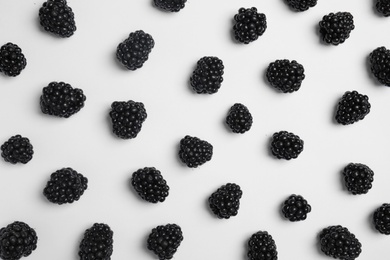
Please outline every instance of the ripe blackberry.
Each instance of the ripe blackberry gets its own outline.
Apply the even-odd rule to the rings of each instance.
[[[267,27],[266,15],[262,13],[258,13],[257,8],[254,7],[250,8],[240,8],[237,14],[235,14],[234,19],[235,23],[233,27],[234,35],[236,40],[242,43],[247,44],[254,41],[258,39],[259,36],[263,35]]]
[[[279,159],[284,159],[288,160],[297,158],[302,151],[303,151],[304,145],[304,141],[300,139],[300,137],[292,133],[285,131],[280,131],[275,133],[274,133],[271,140],[271,151],[273,155]]]
[[[17,45],[9,42],[0,47],[0,72],[2,72],[6,75],[9,76],[14,77],[20,74],[22,70],[26,67],[27,62],[25,57],[20,47]]]
[[[346,188],[354,195],[361,194],[366,194],[372,187],[374,172],[367,166],[363,164],[357,163],[349,163],[343,170],[343,174]]]
[[[16,221],[0,229],[0,258],[4,260],[17,260],[23,257],[29,256],[37,247],[37,241],[38,237],[34,229],[24,222]]]
[[[275,88],[285,93],[291,93],[300,89],[303,80],[304,80],[305,76],[304,71],[304,67],[295,60],[290,61],[286,59],[281,60],[277,60],[274,62],[270,63],[268,67],[266,72],[266,76],[270,84]]]
[[[154,0],[154,4],[159,8],[166,11],[173,12],[178,12],[185,7],[185,2],[186,4],[187,0]]]
[[[348,12],[339,12],[335,13],[331,13],[322,17],[324,18],[319,22],[319,26],[320,30],[319,31],[322,37],[323,41],[329,44],[337,45],[342,43],[349,38],[351,31],[355,28],[352,14]]]
[[[370,105],[368,96],[360,94],[356,91],[347,91],[341,98],[338,105],[335,118],[337,122],[343,125],[347,125],[352,124],[365,118],[365,117],[370,111],[371,105]]]
[[[205,93],[210,94],[216,93],[219,89],[223,80],[224,68],[223,61],[216,57],[207,56],[202,58],[197,62],[197,66],[190,78],[190,83],[194,91],[195,91],[199,94]]]
[[[219,188],[213,193],[211,195],[208,200],[211,209],[216,216],[221,219],[228,219],[233,216],[237,216],[240,204],[240,200],[242,196],[242,191],[239,185],[232,183],[228,183],[223,185]]]
[[[227,124],[234,133],[244,133],[250,130],[251,126],[252,126],[253,120],[252,116],[248,109],[245,105],[239,103],[235,103],[230,109],[226,118],[226,122]]]
[[[282,208],[282,212],[284,216],[284,217],[293,222],[305,220],[307,218],[307,214],[311,212],[311,207],[308,203],[301,195],[299,195],[291,194],[284,202]]]
[[[41,97],[40,98],[40,103],[41,111],[45,114],[52,115],[60,117],[68,118],[78,112],[83,108],[86,97],[83,93],[83,90],[77,88],[73,88],[70,84],[62,82],[51,82],[47,86],[43,88]]]
[[[371,65],[371,71],[375,78],[382,84],[390,87],[390,50],[389,50],[382,46],[377,48],[370,53],[369,58]]]
[[[80,260],[88,260],[92,259],[101,260],[110,260],[113,252],[113,232],[107,224],[95,223],[92,227],[87,229],[84,234],[84,236],[80,244],[79,251]]]
[[[133,71],[142,67],[145,61],[147,61],[149,55],[155,44],[154,40],[151,35],[148,34],[141,30],[129,33],[129,37],[118,45],[116,53],[116,56],[120,63],[126,68]]]
[[[378,12],[379,13],[385,17],[389,17],[390,15],[390,0],[377,0],[375,7]]]
[[[385,203],[380,206],[380,207],[376,209],[373,215],[373,221],[376,229],[381,233],[386,235],[390,235],[390,204],[386,203]]]
[[[152,251],[157,255],[160,260],[172,259],[178,248],[183,240],[183,234],[181,228],[176,224],[168,224],[162,225],[153,228],[147,240],[147,248]]]
[[[313,7],[317,4],[317,0],[286,0],[286,2],[290,7],[296,11],[305,11],[312,7]]]
[[[39,10],[39,17],[41,26],[48,32],[52,33],[60,37],[66,38],[72,36],[76,30],[76,26],[75,21],[74,14],[71,7],[69,7],[66,0],[47,0],[42,6]]]
[[[81,174],[72,169],[73,168],[63,168],[51,174],[50,179],[47,183],[43,191],[44,196],[51,202],[61,205],[67,203],[72,203],[79,200],[88,186],[88,179]]]
[[[162,176],[160,171],[153,167],[145,167],[134,172],[132,176],[131,183],[134,188],[141,198],[147,201],[152,203],[163,202],[169,194],[169,187],[166,181]]]
[[[213,146],[209,143],[196,137],[188,136],[188,135],[181,139],[180,143],[179,156],[182,162],[186,164],[189,168],[195,168],[211,160],[213,153]]]
[[[142,102],[137,102],[130,100],[126,102],[124,101],[116,101],[112,103],[111,108],[109,115],[111,119],[113,127],[113,133],[119,137],[123,139],[128,139],[135,138],[141,130],[143,123],[147,117],[146,111]]]
[[[277,260],[278,258],[277,254],[278,254],[276,245],[274,240],[270,234],[266,231],[258,231],[251,236],[248,242],[248,250],[247,255],[249,259],[250,260]]]
[[[322,230],[319,235],[320,245],[321,249],[326,255],[331,257],[336,258],[343,260],[353,260],[360,255],[362,246],[358,239],[345,227],[338,225],[336,226],[330,226]]]
[[[12,164],[21,163],[25,164],[29,162],[32,158],[34,153],[33,148],[28,138],[24,137],[20,135],[16,135],[11,137],[1,146],[1,151],[2,151],[1,155],[4,159],[6,162],[10,162]]]

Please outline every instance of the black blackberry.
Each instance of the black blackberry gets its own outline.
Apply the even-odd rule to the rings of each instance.
[[[95,223],[92,227],[87,229],[84,234],[84,236],[80,244],[79,251],[80,260],[89,260],[93,259],[100,260],[110,260],[113,252],[113,232],[110,227],[106,224],[100,223]]]
[[[295,60],[290,61],[286,59],[281,60],[277,60],[270,63],[268,67],[266,72],[266,76],[270,84],[275,88],[279,90],[284,93],[291,93],[298,90],[301,86],[302,82],[305,78],[304,67]]]
[[[319,235],[319,240],[321,249],[326,255],[331,257],[336,258],[343,260],[353,260],[359,256],[362,250],[361,248],[362,246],[358,239],[345,227],[338,225],[335,226],[330,226],[322,230]]]
[[[160,260],[172,259],[178,248],[183,240],[183,234],[181,228],[176,224],[168,224],[162,225],[153,228],[147,240],[147,248],[152,251],[157,255]]]
[[[19,221],[16,221],[0,229],[0,258],[4,260],[17,260],[23,257],[28,257],[37,247],[37,242],[38,238],[36,233],[34,229],[27,224]]]
[[[83,90],[77,88],[73,88],[70,84],[62,82],[51,82],[47,86],[43,88],[41,97],[40,98],[40,103],[41,111],[45,114],[52,115],[60,117],[68,118],[73,115],[80,111],[84,106],[87,97],[83,94]]]
[[[120,63],[129,70],[133,71],[142,67],[145,61],[147,61],[149,55],[155,44],[154,40],[151,35],[141,30],[129,33],[129,37],[118,45],[116,53],[116,56]]]
[[[284,159],[288,160],[297,158],[302,151],[303,151],[304,145],[304,141],[298,136],[292,133],[285,131],[281,131],[274,133],[271,140],[271,151],[273,155],[279,159]]]
[[[278,258],[278,254],[276,244],[274,240],[270,234],[266,231],[258,231],[251,236],[248,242],[248,250],[247,255],[249,259],[250,260],[277,260]]]
[[[211,160],[213,153],[213,146],[209,143],[196,137],[188,136],[188,135],[181,139],[180,143],[179,156],[182,162],[186,164],[189,168],[195,168]]]
[[[291,194],[286,200],[285,200],[282,206],[282,212],[284,216],[284,217],[293,222],[305,220],[307,218],[307,214],[311,212],[311,207],[305,199],[300,195]]]
[[[343,125],[347,125],[352,124],[365,118],[365,117],[370,111],[371,105],[370,105],[368,96],[360,94],[356,91],[347,91],[341,98],[338,105],[335,118],[337,122]]]
[[[329,44],[337,45],[342,43],[349,38],[351,31],[355,28],[352,14],[348,12],[339,12],[335,13],[331,13],[322,17],[324,18],[319,22],[319,31],[322,37],[323,41]]]
[[[373,221],[376,229],[381,233],[386,235],[390,235],[390,204],[386,203],[384,203],[378,208],[374,211],[373,217]]]
[[[9,162],[13,164],[20,163],[26,164],[27,163],[32,159],[34,153],[33,148],[28,138],[24,137],[20,135],[16,135],[11,137],[1,146],[1,151],[2,151],[1,155],[7,163],[8,162]]]
[[[47,0],[42,6],[39,10],[39,17],[41,26],[48,32],[52,33],[58,36],[63,38],[72,36],[76,30],[76,26],[75,21],[74,14],[71,7],[69,7],[66,0]]]
[[[154,4],[159,8],[166,11],[173,12],[178,12],[185,7],[185,2],[186,4],[187,0],[154,0]]]
[[[147,201],[152,203],[163,202],[169,194],[169,187],[166,181],[162,176],[160,171],[153,167],[145,167],[134,172],[132,176],[131,183],[135,190],[139,195],[143,199]]]
[[[378,12],[379,13],[385,17],[389,17],[390,15],[390,0],[377,0],[375,7]]]
[[[288,5],[293,9],[296,11],[305,11],[312,7],[313,7],[317,4],[317,0],[285,0]]]
[[[238,214],[240,204],[240,200],[243,194],[240,186],[234,183],[228,183],[223,185],[219,188],[213,193],[211,195],[208,200],[210,207],[212,211],[218,218],[223,219],[221,218],[227,219]]]
[[[374,76],[379,82],[380,83],[386,86],[390,87],[390,50],[389,50],[382,46],[377,48],[370,53],[369,58],[371,66],[371,71]]]
[[[235,14],[234,19],[235,23],[233,27],[234,35],[236,40],[242,43],[247,44],[254,41],[258,39],[259,36],[263,35],[267,27],[266,15],[262,13],[258,13],[257,8],[254,7],[250,8],[240,8],[237,14]]]
[[[72,203],[79,200],[88,186],[88,179],[81,174],[72,169],[73,168],[63,168],[51,174],[50,179],[47,183],[43,191],[44,196],[51,202],[61,205],[67,203]]]
[[[235,103],[230,109],[226,118],[226,123],[234,133],[244,133],[250,130],[251,127],[253,122],[253,119],[251,114],[246,106],[240,103]]]
[[[194,91],[200,94],[204,93],[211,94],[218,92],[219,88],[220,88],[223,81],[224,67],[222,60],[217,57],[206,56],[198,60],[196,69],[194,70],[192,75],[190,78],[190,83]]]
[[[14,77],[20,74],[22,70],[26,67],[27,62],[25,57],[21,49],[18,45],[9,42],[0,47],[0,72],[4,72],[3,73],[8,76]]]
[[[113,133],[119,137],[123,139],[128,139],[135,138],[141,130],[143,122],[147,119],[147,115],[146,111],[142,102],[137,102],[130,100],[126,102],[124,101],[116,101],[112,103],[111,108],[109,115],[111,119],[113,128]]]
[[[372,187],[374,172],[367,166],[363,164],[357,163],[349,163],[343,170],[343,174],[346,188],[354,195],[361,194],[366,194]]]

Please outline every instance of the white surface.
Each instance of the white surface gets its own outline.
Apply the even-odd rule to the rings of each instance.
[[[246,259],[246,243],[252,233],[266,229],[275,239],[280,259],[320,260],[329,258],[320,252],[317,246],[317,235],[322,228],[338,224],[348,227],[362,243],[363,251],[359,260],[386,259],[390,257],[388,246],[390,238],[375,231],[371,224],[371,213],[384,202],[390,203],[390,166],[388,162],[390,97],[390,89],[379,85],[370,75],[366,62],[369,53],[378,46],[390,47],[390,18],[379,17],[373,10],[373,1],[341,0],[319,0],[317,6],[302,13],[292,12],[282,0],[253,1],[189,0],[185,8],[178,13],[165,13],[155,8],[150,1],[98,1],[94,0],[68,1],[75,14],[77,30],[69,39],[57,38],[43,31],[38,24],[38,9],[44,1],[0,0],[0,45],[13,41],[21,47],[27,59],[27,68],[16,79],[0,75],[0,143],[18,133],[31,139],[35,153],[33,158],[27,165],[12,165],[0,159],[0,227],[17,220],[24,221],[34,228],[39,236],[38,247],[27,259],[34,260],[51,259],[62,260],[77,259],[78,246],[85,230],[97,221],[109,224],[114,232],[114,252],[111,259],[156,259],[145,247],[146,238],[153,227],[168,223],[178,223],[182,228],[185,238],[173,259]],[[41,114],[39,103],[42,88],[52,81],[63,81],[84,90],[87,99],[84,109],[67,120]],[[51,173],[63,167],[72,167],[89,179],[89,187],[79,201],[69,205],[56,205],[47,201],[42,191]],[[148,116],[138,137],[131,140],[121,140],[112,134],[108,114],[112,102],[130,100],[144,102]],[[125,71],[115,59],[116,47],[129,33],[139,29],[151,34],[155,41],[155,47],[143,67],[136,71]],[[306,78],[299,92],[284,94],[274,91],[264,79],[264,72],[270,62],[282,58],[295,59],[305,67]],[[140,200],[128,183],[133,171],[146,166],[154,166],[160,170],[170,186],[170,194],[164,203],[155,205]],[[219,92],[213,95],[197,95],[189,88],[188,81],[198,59],[208,55],[221,57],[225,66],[224,81]],[[267,15],[268,28],[262,37],[248,45],[239,44],[232,40],[231,30],[233,17],[240,7],[253,7]],[[354,15],[355,27],[346,43],[335,47],[322,44],[317,33],[317,25],[324,15],[338,11],[349,11]],[[356,90],[369,96],[373,109],[364,120],[349,126],[334,124],[333,117],[338,100],[347,90]],[[208,208],[207,197],[227,181],[241,185],[243,195],[238,215],[228,220],[215,219]],[[187,168],[178,160],[178,142],[187,134],[209,141],[214,147],[214,155],[211,161],[196,169]],[[375,171],[373,187],[367,195],[353,196],[343,188],[340,175],[342,168],[350,162],[365,163]],[[269,155],[268,142],[273,133],[280,130],[287,130],[300,136],[305,142],[305,149],[298,159],[289,161],[278,160]],[[253,128],[242,136],[229,132],[223,123],[229,107],[237,102],[245,103],[254,117]],[[280,204],[291,193],[302,194],[312,206],[312,211],[304,222],[292,223],[280,217]]]

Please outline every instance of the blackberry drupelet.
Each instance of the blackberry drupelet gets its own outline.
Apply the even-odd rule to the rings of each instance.
[[[379,13],[385,17],[389,17],[390,15],[390,0],[377,0],[375,7],[378,12]]]
[[[386,203],[384,203],[378,208],[374,211],[373,218],[374,225],[377,230],[381,233],[386,235],[390,235],[390,204]]]
[[[124,101],[116,101],[112,103],[111,108],[109,115],[111,119],[113,128],[113,133],[119,137],[123,139],[128,139],[135,138],[141,130],[143,122],[147,119],[147,114],[143,103],[130,100],[126,102]]]
[[[319,235],[319,240],[321,249],[326,255],[331,257],[336,258],[343,260],[353,260],[359,256],[362,250],[361,248],[362,246],[358,239],[345,227],[338,225],[335,226],[330,226],[322,230]]]
[[[302,151],[303,151],[304,145],[304,141],[298,136],[292,133],[285,131],[281,131],[274,133],[271,140],[271,151],[273,155],[279,159],[284,159],[288,160],[297,158]]]
[[[371,52],[369,56],[371,72],[378,81],[380,83],[383,85],[390,87],[390,50],[389,50],[382,46],[377,48]]]
[[[317,0],[286,0],[286,2],[290,7],[296,11],[305,11],[312,7],[313,7],[317,4]]]
[[[135,190],[139,195],[143,199],[147,201],[152,203],[163,202],[169,194],[169,187],[166,181],[162,176],[160,171],[153,167],[145,167],[140,169],[133,173],[131,183]]]
[[[183,137],[180,142],[179,157],[184,164],[191,168],[195,168],[211,160],[213,153],[213,146],[206,141],[198,138],[187,135],[188,136]]]
[[[11,137],[1,146],[1,151],[2,151],[1,155],[7,163],[8,162],[9,162],[13,164],[20,163],[25,164],[29,162],[32,158],[34,153],[33,148],[28,138],[24,137],[20,135],[16,135]]]
[[[178,248],[183,240],[183,234],[181,228],[176,224],[168,224],[162,225],[153,228],[147,240],[147,248],[152,251],[157,255],[160,260],[172,259]]]
[[[331,13],[322,17],[324,18],[319,22],[319,31],[322,37],[323,41],[329,44],[338,45],[344,42],[350,37],[351,31],[355,28],[352,14],[348,12],[339,12],[335,13]]]
[[[234,19],[235,23],[233,27],[234,35],[236,40],[242,43],[247,44],[254,41],[258,39],[259,36],[263,35],[267,27],[266,15],[262,13],[258,13],[257,8],[254,7],[250,8],[240,8],[237,14],[235,14]]]
[[[208,200],[210,207],[212,211],[218,218],[223,219],[221,218],[227,219],[238,214],[240,203],[241,198],[243,193],[239,185],[232,183],[228,183],[223,185],[219,188],[213,193],[211,195]]]
[[[185,7],[185,2],[186,4],[187,0],[154,0],[154,4],[159,8],[166,11],[173,12],[178,12]]]
[[[266,76],[270,84],[275,88],[279,90],[284,93],[291,93],[295,91],[299,90],[304,79],[305,79],[304,68],[301,64],[294,60],[290,61],[286,59],[281,60],[277,60],[269,64],[266,72]]]
[[[41,111],[45,114],[51,115],[63,118],[68,118],[73,115],[80,111],[84,106],[86,100],[86,96],[84,95],[83,90],[77,88],[73,88],[70,84],[62,82],[51,82],[47,86],[43,88],[41,97],[40,98],[40,103]]]
[[[305,199],[300,195],[291,194],[286,200],[285,200],[282,206],[282,212],[284,216],[284,217],[293,222],[305,220],[307,218],[307,214],[311,212],[311,207]]]
[[[250,260],[277,260],[278,258],[278,254],[276,245],[274,240],[270,234],[266,231],[258,231],[251,236],[248,242],[248,250],[247,255],[249,259]]]
[[[230,109],[226,118],[226,123],[234,133],[244,133],[250,130],[251,127],[253,122],[253,118],[248,108],[244,105],[240,103],[235,103]]]
[[[155,42],[151,35],[141,30],[129,33],[129,37],[118,45],[116,53],[116,56],[120,63],[126,68],[133,71],[142,67],[144,63],[148,60],[149,55],[154,47]]]
[[[69,7],[66,0],[47,0],[42,6],[39,10],[39,17],[41,26],[48,32],[52,33],[60,37],[66,38],[72,36],[76,30],[76,26],[75,21],[74,14],[71,7]]]
[[[199,94],[205,93],[209,94],[213,94],[217,92],[221,86],[222,81],[223,83],[224,66],[222,61],[218,57],[206,56],[198,60],[196,68],[193,72],[192,76],[190,78],[190,83],[194,91]]]
[[[81,174],[69,167],[67,168],[62,168],[51,174],[50,179],[47,183],[43,191],[44,196],[51,202],[61,205],[67,203],[72,203],[79,200],[88,186],[88,179]]]
[[[84,234],[84,236],[80,244],[79,251],[80,260],[88,260],[92,259],[101,260],[110,260],[113,252],[113,232],[110,227],[106,224],[100,223],[95,223],[92,227],[87,229]]]
[[[337,122],[343,125],[349,125],[364,119],[366,115],[370,112],[371,105],[370,105],[368,96],[360,94],[356,91],[347,91],[341,98],[338,105],[335,118]]]
[[[4,260],[17,260],[23,257],[28,257],[37,247],[37,242],[38,238],[36,233],[34,229],[27,224],[19,221],[16,221],[0,229],[0,258]]]
[[[0,72],[3,72],[5,75],[13,77],[17,77],[26,66],[27,62],[25,57],[21,49],[18,45],[9,42],[0,47]]]
[[[343,170],[343,174],[346,188],[354,195],[362,194],[366,194],[372,187],[374,172],[367,166],[363,164],[357,163],[349,163]]]

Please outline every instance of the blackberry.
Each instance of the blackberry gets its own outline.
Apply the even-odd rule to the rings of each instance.
[[[199,94],[205,93],[209,94],[213,94],[217,92],[221,86],[222,81],[223,83],[224,66],[222,60],[216,57],[207,56],[198,60],[196,69],[194,70],[192,75],[190,78],[190,83],[194,91]]]
[[[69,7],[66,0],[47,0],[42,6],[39,10],[39,14],[40,24],[44,30],[60,37],[65,38],[72,36],[76,30],[76,26],[75,21],[74,14],[71,7]]]
[[[137,102],[130,100],[126,102],[124,101],[116,101],[112,103],[111,108],[109,115],[111,119],[113,127],[113,133],[119,137],[123,139],[128,139],[135,138],[141,130],[143,122],[147,119],[147,115],[146,111],[142,102]]]
[[[362,250],[361,249],[362,245],[361,244],[354,234],[350,232],[347,228],[339,225],[334,226],[330,226],[322,230],[319,235],[320,245],[321,249],[326,255],[331,257],[336,258],[343,260],[353,260],[359,256]]]
[[[143,199],[147,201],[152,203],[163,202],[169,194],[169,187],[166,181],[162,176],[160,171],[153,167],[145,167],[134,172],[132,176],[131,183],[135,190],[139,195]]]
[[[341,98],[338,105],[335,118],[337,122],[343,125],[347,125],[352,124],[361,120],[365,118],[365,117],[370,111],[371,105],[370,105],[368,96],[361,94],[356,91],[347,91]]]
[[[17,77],[26,66],[27,62],[25,57],[21,49],[18,45],[9,42],[0,47],[0,72],[3,72],[5,75],[13,77]]]
[[[181,139],[180,143],[179,156],[182,162],[186,164],[189,168],[195,168],[211,160],[213,153],[213,146],[209,143],[196,137],[193,137],[188,135]]]
[[[249,259],[250,260],[277,260],[278,258],[278,254],[276,244],[274,240],[270,234],[266,231],[258,231],[251,236],[248,242],[248,250],[247,255]]]
[[[376,9],[378,12],[379,13],[385,17],[389,17],[390,15],[390,0],[377,0],[376,4],[375,5]]]
[[[248,109],[245,105],[239,103],[235,103],[230,109],[226,118],[226,123],[234,133],[244,133],[250,130],[251,126],[252,126],[253,120],[252,116]]]
[[[372,187],[374,172],[367,166],[363,164],[357,163],[349,163],[343,170],[343,174],[346,188],[354,195],[361,194],[366,194]]]
[[[275,88],[279,90],[284,93],[291,93],[298,90],[301,86],[302,82],[305,78],[304,67],[295,60],[290,61],[286,59],[281,60],[277,60],[269,64],[266,72],[266,76],[270,84]]]
[[[88,186],[88,179],[81,174],[72,169],[73,168],[63,168],[51,174],[50,179],[47,183],[43,191],[44,196],[51,202],[61,205],[67,203],[72,203],[79,200]]]
[[[86,97],[83,93],[83,90],[77,88],[73,88],[70,84],[62,82],[51,82],[47,86],[43,88],[41,97],[40,98],[40,103],[41,111],[45,114],[51,115],[63,118],[68,118],[73,115],[80,111],[84,106],[84,102],[86,101]]]
[[[380,83],[386,86],[390,87],[390,50],[389,50],[382,46],[377,48],[370,53],[369,58],[371,66],[371,71],[374,76],[379,82]]]
[[[106,224],[100,223],[96,223],[85,231],[84,236],[80,244],[79,251],[80,260],[88,260],[92,259],[101,260],[110,260],[113,252],[113,232],[110,227]]]
[[[185,2],[186,4],[187,0],[154,0],[154,4],[159,8],[166,11],[173,12],[178,12],[185,7]]]
[[[299,195],[291,194],[284,202],[282,208],[282,212],[284,216],[284,217],[293,222],[305,220],[307,218],[307,214],[311,212],[311,207],[308,203],[301,195]]]
[[[20,163],[26,164],[27,163],[32,159],[34,153],[33,148],[28,138],[24,137],[20,135],[16,135],[11,137],[1,146],[1,151],[2,151],[1,155],[7,163],[8,162],[9,162],[13,164]]]
[[[313,7],[317,4],[317,0],[286,0],[286,2],[290,7],[296,11],[305,11],[312,7]]]
[[[0,258],[4,260],[17,260],[23,257],[28,257],[37,247],[37,242],[38,238],[36,233],[34,229],[27,224],[19,221],[16,221],[0,229]]]
[[[234,35],[236,40],[242,43],[247,44],[254,41],[258,39],[259,36],[263,35],[267,27],[266,15],[262,13],[258,13],[257,8],[254,7],[250,8],[240,8],[237,14],[235,14],[234,19],[235,23],[233,27]]]
[[[274,133],[271,140],[271,151],[273,155],[279,159],[284,159],[288,160],[297,158],[302,151],[303,151],[304,145],[304,141],[298,136],[292,133],[285,131],[281,131]]]
[[[238,214],[240,204],[240,200],[242,196],[242,191],[239,185],[232,183],[228,183],[223,185],[219,188],[213,193],[211,195],[208,200],[210,207],[212,211],[218,218],[223,219],[221,218],[227,219]]]
[[[355,28],[352,14],[348,12],[339,12],[335,13],[331,13],[322,17],[324,18],[319,22],[319,31],[322,37],[323,41],[329,44],[338,45],[344,42],[349,38],[351,31]]]
[[[380,207],[376,209],[373,215],[373,221],[376,229],[381,233],[386,235],[390,235],[390,204],[386,203],[385,203],[380,206]]]
[[[157,255],[160,260],[172,259],[178,248],[183,240],[183,234],[181,228],[176,224],[168,224],[162,225],[153,228],[147,240],[147,248],[152,251]]]
[[[129,33],[129,37],[118,45],[116,53],[116,56],[120,63],[126,68],[133,71],[142,67],[144,63],[148,60],[148,57],[155,44],[154,40],[151,35],[141,30]]]

